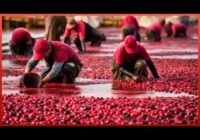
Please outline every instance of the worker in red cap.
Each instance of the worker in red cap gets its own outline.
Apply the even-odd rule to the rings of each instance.
[[[45,83],[49,82],[64,83],[74,83],[75,79],[78,75],[81,69],[82,65],[81,61],[76,53],[69,45],[61,43],[62,42],[56,41],[48,41],[43,39],[39,39],[36,43],[34,47],[34,53],[32,57],[27,63],[25,70],[25,73],[29,73],[33,70],[40,60],[45,59],[46,63],[46,67],[42,72],[40,75],[42,77],[42,81],[41,88]]]
[[[146,37],[147,35],[148,40],[157,42],[161,41],[161,36],[162,28],[163,28],[165,24],[165,20],[163,19],[151,25],[147,28]]]
[[[165,32],[167,33],[167,37],[173,36],[174,37],[186,37],[187,35],[186,30],[187,32],[187,28],[186,25],[185,25],[181,23],[176,23],[168,22],[165,27]]]
[[[104,34],[99,32],[88,24],[83,21],[75,21],[75,19],[73,18],[69,18],[67,22],[67,23],[64,35],[64,42],[68,44],[70,44],[71,43],[70,38],[71,32],[74,32],[76,36],[74,42],[79,51],[86,51],[86,46],[85,42],[91,42],[91,46],[100,46],[102,41],[105,41],[106,39],[105,35]]]
[[[139,32],[139,25],[136,18],[133,16],[125,16],[122,21],[121,26],[121,30],[122,40],[124,40],[124,38],[128,35],[134,35],[137,41],[141,41],[141,38]]]
[[[135,37],[131,35],[128,35],[123,42],[122,41],[114,54],[113,66],[112,70],[113,74],[113,78],[116,80],[132,80],[132,79],[138,82],[141,80],[146,80],[148,77],[148,73],[146,67],[148,66],[150,70],[155,78],[159,78],[159,76],[153,62],[148,54],[146,50],[140,43],[136,41]]]
[[[9,47],[11,51],[11,53],[13,56],[20,55],[32,55],[33,53],[33,48],[35,41],[35,39],[31,37],[31,36],[29,32],[26,28],[20,27],[18,28],[17,28],[13,31],[11,39],[9,43]]]

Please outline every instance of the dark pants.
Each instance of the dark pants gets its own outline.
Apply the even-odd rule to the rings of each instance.
[[[187,37],[186,31],[179,31],[175,33],[174,37]]]
[[[157,42],[161,41],[161,36],[156,34],[154,31],[148,30],[146,33],[146,35],[148,39],[148,40]]]
[[[78,76],[82,66],[82,64],[75,64],[72,62],[68,62],[64,64],[62,69],[60,73],[53,79],[50,82],[56,83],[60,83],[73,84],[75,80],[76,77]],[[40,76],[43,78],[51,71],[51,67],[46,67],[46,69],[45,69],[41,72]]]
[[[143,76],[147,78],[148,78],[148,73],[146,68],[147,66],[146,62],[142,59],[138,59],[138,60],[132,63],[133,64],[128,64],[124,66],[125,69],[131,73],[138,76]],[[112,72],[113,74],[113,78],[116,80],[123,80],[127,81],[132,80],[132,77],[129,76],[120,71],[121,70],[116,69],[117,64],[116,63],[114,59],[113,62],[113,68]]]
[[[133,28],[127,27],[123,29],[122,32],[122,39],[124,40],[127,35],[133,35],[136,39],[137,41],[141,42],[141,38],[139,32],[139,30],[135,28]]]
[[[89,45],[94,46],[100,46],[102,41],[105,41],[106,39],[105,35],[102,33],[101,33],[89,25],[90,24],[84,23],[85,25],[85,40],[83,41],[87,42],[91,42],[91,44]],[[81,50],[78,48],[81,48],[81,42],[79,36],[77,36],[74,41],[74,42],[79,50]]]
[[[33,54],[33,47],[35,43],[35,39],[32,38],[32,44],[28,45],[24,42],[23,41],[15,45],[13,45],[10,41],[9,46],[9,47],[11,51],[11,53],[13,56],[18,55],[27,55],[32,56]]]

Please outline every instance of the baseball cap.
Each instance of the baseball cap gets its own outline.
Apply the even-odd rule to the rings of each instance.
[[[35,60],[42,60],[45,56],[48,50],[49,46],[48,41],[43,39],[38,39],[40,40],[36,41],[34,48],[34,52],[33,57]]]
[[[125,45],[125,49],[127,53],[132,54],[136,52],[137,50],[137,42],[134,36],[133,35],[130,35],[126,36],[124,41]]]

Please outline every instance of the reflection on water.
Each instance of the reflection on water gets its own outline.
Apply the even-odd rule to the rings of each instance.
[[[3,94],[13,94],[17,93],[35,95],[46,95],[67,96],[73,96],[100,97],[133,97],[137,98],[152,97],[169,97],[190,96],[195,96],[184,93],[179,94],[162,92],[148,91],[143,91],[123,90],[112,90],[112,85],[111,81],[95,80],[88,79],[88,80],[84,79],[80,79],[74,84],[59,84],[53,83],[45,84],[47,85],[43,88],[18,88],[18,82],[20,77],[9,77],[5,78],[4,76],[3,81]]]

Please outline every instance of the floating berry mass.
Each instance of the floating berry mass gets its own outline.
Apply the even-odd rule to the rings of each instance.
[[[20,95],[17,94],[13,95],[4,95],[3,98],[3,124],[45,124],[66,125],[64,124],[72,125],[76,125],[80,124],[87,125],[96,125],[111,124],[109,125],[124,124],[128,125],[135,124],[197,124],[198,122],[197,108],[198,100],[196,97],[185,97],[167,98],[163,97],[151,98],[128,98],[124,97],[114,98],[75,97],[68,97],[44,96],[40,96]]]
[[[173,59],[161,58],[157,58],[152,56],[173,56],[198,55],[198,40],[194,40],[189,37],[185,39],[179,38],[163,38],[160,43],[147,43],[144,39],[144,32],[142,29],[142,42],[146,43],[146,47],[147,51],[153,51],[149,53],[154,63],[161,78],[159,79],[154,79],[148,68],[149,80],[141,83],[137,83],[133,81],[121,81],[113,80],[111,68],[112,68],[113,54],[117,46],[116,44],[120,42],[118,38],[105,41],[101,47],[88,47],[88,53],[80,53],[79,56],[83,64],[83,66],[78,78],[87,80],[82,83],[80,81],[74,84],[82,84],[81,86],[87,85],[93,86],[91,81],[112,81],[112,86],[110,90],[127,91],[144,91],[161,92],[165,94],[171,93],[170,95],[176,93],[179,97],[149,97],[135,98],[133,94],[131,97],[125,95],[122,97],[115,95],[112,97],[98,97],[79,95],[82,90],[71,87],[72,88],[67,90],[65,86],[53,87],[55,92],[54,94],[40,93],[41,91],[48,92],[48,88],[38,89],[37,94],[19,94],[18,85],[15,77],[19,77],[23,74],[26,63],[30,58],[29,56],[18,56],[14,57],[9,54],[2,54],[3,64],[2,62],[3,76],[2,84],[3,92],[2,102],[3,116],[2,123],[5,125],[117,125],[170,124],[198,124],[198,59],[191,58],[187,59],[177,59],[175,56]],[[115,28],[106,28],[101,30],[108,36],[119,33],[119,29]],[[61,87],[63,88],[62,95],[69,92],[76,93],[76,95],[70,96],[57,96],[58,92],[62,91]],[[17,89],[12,90],[11,94],[4,94],[4,91],[9,90],[9,86],[10,84]],[[39,65],[33,72],[39,73],[44,67],[44,65]],[[198,30],[189,29],[189,34],[195,34]],[[10,75],[13,77],[14,81],[6,81]],[[86,89],[87,92],[92,93],[96,91]],[[152,52],[157,49],[161,49],[162,51]],[[182,92],[186,94],[183,96],[179,96]],[[121,92],[122,95],[130,92]],[[71,91],[77,89],[77,93]],[[100,95],[106,95],[103,91]],[[192,52],[183,49],[193,50]],[[99,89],[104,87],[100,85]],[[92,80],[86,84],[87,81]],[[99,84],[95,82],[96,86]],[[33,89],[30,93],[34,92]],[[170,51],[178,49],[176,51]]]

